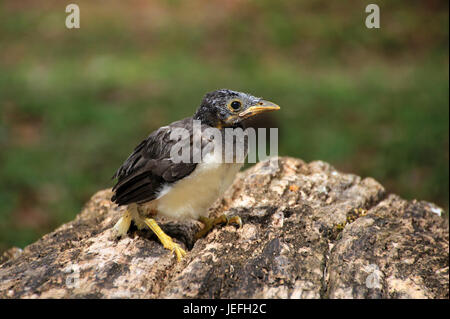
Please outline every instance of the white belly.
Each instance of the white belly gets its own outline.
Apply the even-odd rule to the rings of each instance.
[[[184,219],[188,218],[197,219],[201,216],[207,216],[208,208],[223,194],[233,181],[236,174],[242,166],[242,163],[212,163],[204,162],[198,164],[195,170],[188,176],[166,188],[160,193],[160,197],[154,201],[159,214],[168,217],[176,219]]]

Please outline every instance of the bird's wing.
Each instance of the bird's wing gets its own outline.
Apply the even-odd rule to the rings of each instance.
[[[152,133],[134,149],[134,151],[117,171],[112,178],[118,178],[118,182],[113,188],[114,194],[111,200],[120,205],[124,205],[132,203],[144,203],[155,199],[163,187],[187,176],[194,170],[197,164],[192,161],[188,163],[175,163],[170,156],[171,149],[177,142],[182,143],[190,143],[192,146],[192,118],[185,119],[160,128]],[[178,141],[170,139],[171,131],[177,128],[183,128],[189,130],[189,136]]]

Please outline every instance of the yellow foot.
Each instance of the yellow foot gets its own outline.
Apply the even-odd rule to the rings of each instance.
[[[238,226],[240,229],[242,226],[242,221],[240,217],[238,216],[227,217],[228,216],[224,215],[224,214],[216,218],[210,218],[201,216],[199,219],[204,225],[204,227],[199,231],[195,234],[195,238],[198,239],[203,237],[215,226],[219,224],[234,224]]]
[[[176,254],[177,260],[180,261],[186,254],[186,252],[181,248],[179,244],[175,243],[171,237],[165,234],[161,228],[159,226],[154,219],[150,218],[147,218],[144,220],[146,224],[156,235],[166,249],[168,249]]]
[[[127,210],[114,226],[114,228],[116,231],[118,237],[124,237],[127,233],[130,227],[132,218],[131,219],[131,215],[128,210]]]

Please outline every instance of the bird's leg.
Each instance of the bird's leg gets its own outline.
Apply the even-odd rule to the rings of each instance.
[[[234,224],[238,226],[239,228],[242,227],[242,221],[240,217],[238,216],[227,217],[224,213],[222,215],[216,218],[210,218],[202,216],[198,219],[204,224],[204,227],[199,231],[195,234],[195,238],[198,239],[203,237],[215,226],[219,224]]]
[[[132,219],[131,214],[128,209],[114,226],[115,231],[116,229],[117,235],[118,237],[122,237],[126,235],[130,227]]]
[[[159,226],[154,219],[150,218],[145,218],[144,221],[147,226],[154,232],[165,248],[170,250],[176,254],[178,261],[180,261],[182,257],[186,256],[186,252],[178,245],[180,244],[175,243],[171,237],[164,233],[164,232]]]

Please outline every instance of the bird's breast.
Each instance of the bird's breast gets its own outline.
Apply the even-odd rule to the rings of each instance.
[[[206,216],[208,212],[208,208],[223,194],[233,181],[236,174],[242,166],[242,163],[225,163],[218,161],[212,156],[206,156],[202,163],[199,163],[196,168],[190,175],[163,189],[155,203],[159,214],[168,217],[178,219],[184,219],[188,218],[197,219],[201,216]]]

